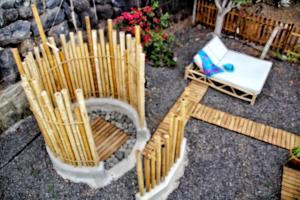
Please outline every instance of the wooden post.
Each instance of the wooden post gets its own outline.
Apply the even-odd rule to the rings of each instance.
[[[141,53],[142,51],[142,50],[141,46],[138,46],[137,49],[137,60],[138,78],[137,86],[138,100],[138,108],[139,112],[140,124],[142,128],[145,126],[145,93],[144,89],[145,81],[145,54]]]
[[[154,139],[157,146],[156,147],[156,183],[159,184],[161,179],[161,140],[160,136],[154,136]]]
[[[126,85],[125,68],[125,33],[123,32],[119,32],[120,48],[120,54],[121,64],[120,68],[121,66],[120,72],[121,70],[121,78],[122,82],[121,82],[123,94],[122,92],[122,99],[126,101],[127,101],[127,96],[125,95],[127,95],[126,91],[127,89]]]
[[[173,161],[175,161],[171,158],[173,158],[173,150],[174,142],[173,144],[174,140],[173,142],[174,138],[173,140],[174,134],[174,130],[175,118],[174,114],[171,113],[170,119],[169,132],[169,138],[170,136],[169,141],[169,166],[172,166],[173,165]]]
[[[165,164],[166,162],[165,167],[166,165],[165,170],[165,174],[167,175],[170,168],[170,164],[169,166],[170,160],[170,153],[169,155],[170,149],[170,144],[169,139],[170,139],[169,135],[164,135],[165,145],[165,154],[166,154],[165,159],[165,161],[166,159]]]
[[[17,66],[19,72],[21,76],[25,74],[21,59],[19,52],[17,48],[12,48],[12,50],[11,50]]]
[[[104,77],[104,81],[105,85],[104,85],[106,92],[106,96],[110,96],[110,90],[109,73],[109,67],[107,61],[106,48],[104,36],[104,32],[103,29],[100,29],[99,31],[99,35],[101,50],[102,59],[103,65]]]
[[[151,188],[154,188],[156,185],[156,176],[155,167],[156,169],[155,160],[155,150],[151,151]]]
[[[144,180],[143,171],[142,162],[141,153],[138,149],[136,152],[136,167],[138,180],[138,184],[140,196],[143,196],[144,194]]]
[[[144,155],[144,164],[145,176],[146,188],[146,192],[149,192],[150,190],[150,161],[148,157],[150,155]]]

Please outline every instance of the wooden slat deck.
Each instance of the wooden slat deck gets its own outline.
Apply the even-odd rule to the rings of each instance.
[[[92,129],[93,134],[97,152],[100,160],[105,160],[108,158],[115,152],[125,143],[128,138],[128,135],[120,129],[115,126],[112,124],[99,117],[97,117],[92,123],[91,127]]]
[[[179,98],[178,98],[176,102],[165,116],[164,118],[156,130],[153,135],[158,135],[162,136],[169,131],[169,124],[170,118],[172,114],[178,114],[179,109],[180,107],[180,103],[183,98],[187,100],[187,119],[185,120],[188,120],[193,112],[197,105],[205,94],[208,88],[208,86],[203,84],[196,81],[191,81]],[[147,143],[146,148],[145,146],[144,151],[146,151],[151,148],[151,144]]]
[[[280,129],[274,128],[264,124],[258,123],[254,121],[227,113],[201,104],[197,104],[193,110],[191,116],[195,118],[221,127],[259,140],[287,149],[291,149],[300,144],[300,136]]]
[[[284,200],[299,200],[300,198],[300,171],[296,170],[290,168],[285,166],[283,169],[282,183],[281,188],[281,199]]]

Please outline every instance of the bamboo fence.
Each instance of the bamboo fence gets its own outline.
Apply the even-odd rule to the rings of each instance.
[[[286,23],[265,17],[253,15],[243,14],[240,13],[236,10],[232,10],[224,17],[223,27],[222,31],[227,34],[235,36],[247,41],[262,45],[266,44],[273,30],[276,26],[280,26],[284,28],[279,31],[271,45],[271,49],[279,50],[284,53],[289,52],[299,53],[299,48],[297,48],[297,44],[300,44],[300,27],[297,27],[293,24]],[[217,13],[217,9],[215,4],[207,2],[208,1],[198,0],[196,7],[196,22],[213,28],[215,26],[215,22]]]
[[[93,166],[98,164],[99,160],[85,103],[85,98],[95,97],[99,98],[110,97],[126,102],[135,108],[138,112],[141,126],[144,127],[145,118],[144,97],[144,75],[145,57],[140,42],[140,28],[136,25],[135,30],[136,39],[129,34],[113,30],[112,20],[108,20],[108,40],[105,39],[104,30],[92,30],[89,22],[89,18],[86,18],[87,26],[87,42],[84,41],[82,32],[72,33],[69,34],[69,40],[68,42],[65,35],[60,35],[61,47],[59,48],[55,42],[54,38],[46,38],[38,12],[34,4],[32,10],[38,28],[42,43],[39,47],[34,47],[34,52],[29,52],[27,56],[22,60],[17,49],[11,49],[22,79],[22,83],[31,108],[38,123],[46,143],[50,150],[58,157],[68,164],[79,166]]]
[[[181,146],[184,136],[184,130],[187,119],[187,115],[186,111],[187,103],[183,98],[180,104],[180,109],[178,114],[173,113],[169,119],[169,126],[167,132],[156,132],[149,141],[142,152],[138,150],[136,153],[137,164],[136,166],[138,183],[139,191],[140,195],[142,196],[147,192],[159,185],[165,178],[168,174],[170,170],[180,156]]]

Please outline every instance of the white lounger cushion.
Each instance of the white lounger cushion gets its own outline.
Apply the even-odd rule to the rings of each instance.
[[[229,63],[234,65],[234,72],[227,72],[215,74],[213,77],[214,78],[221,81],[226,84],[252,92],[256,95],[260,93],[262,89],[270,71],[272,64],[271,62],[263,60],[250,56],[233,51],[229,50],[222,59],[217,65],[220,66]]]
[[[228,51],[227,47],[226,47],[220,39],[220,38],[216,36],[206,44],[205,47],[210,49],[210,50],[214,56],[215,57],[220,61],[225,55]],[[215,64],[219,63],[217,62],[218,63],[213,63]],[[213,59],[212,61],[214,62]],[[210,56],[209,54],[208,56]]]

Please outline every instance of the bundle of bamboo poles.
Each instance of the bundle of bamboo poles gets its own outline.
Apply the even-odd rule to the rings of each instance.
[[[28,53],[26,57],[22,60],[17,49],[12,49],[12,51],[22,79],[22,83],[32,110],[37,120],[47,145],[55,155],[67,163],[74,165],[81,165],[90,166],[98,164],[99,160],[97,153],[89,119],[87,113],[84,98],[97,97],[101,98],[108,97],[115,98],[128,103],[136,109],[139,115],[141,127],[144,127],[145,116],[144,103],[144,84],[145,80],[144,75],[145,57],[140,42],[140,29],[137,25],[135,28],[135,39],[130,35],[123,32],[118,33],[113,28],[112,20],[108,20],[107,41],[103,29],[97,30],[91,30],[90,21],[88,17],[86,19],[86,28],[87,42],[84,41],[83,32],[70,33],[68,42],[65,35],[60,35],[61,48],[58,47],[53,37],[47,38],[43,29],[41,21],[36,6],[32,5],[32,10],[38,28],[42,43],[39,47],[34,47],[34,51]],[[73,106],[76,101],[78,106]]]
[[[169,120],[169,127],[167,132],[156,132],[153,136],[149,141],[143,151],[141,152],[138,150],[136,153],[137,164],[136,166],[138,182],[139,192],[141,196],[150,191],[150,188],[154,188],[161,183],[168,174],[171,168],[176,162],[180,155],[181,147],[182,142],[184,137],[184,130],[186,122],[186,112],[187,102],[183,98],[180,104],[180,109],[178,114],[171,113]]]

